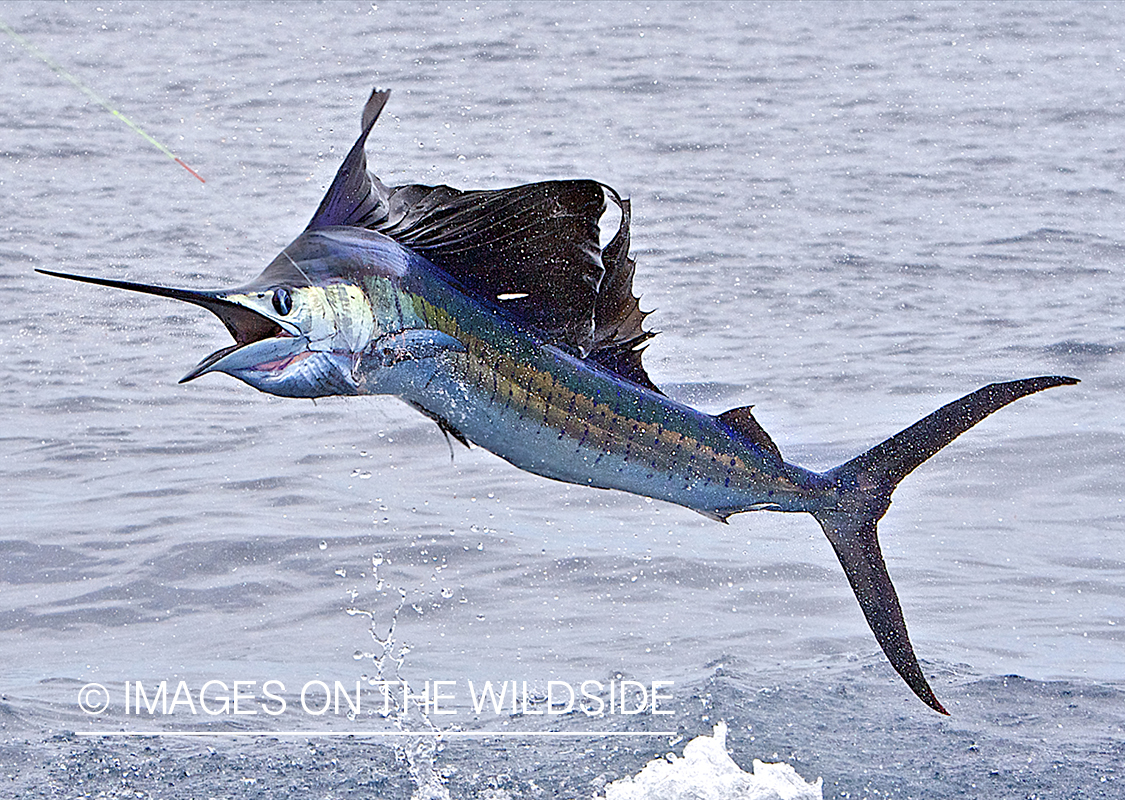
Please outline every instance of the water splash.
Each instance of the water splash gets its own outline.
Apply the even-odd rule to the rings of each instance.
[[[604,800],[736,800],[823,800],[821,777],[814,783],[805,782],[791,765],[783,763],[771,764],[753,760],[753,772],[744,772],[730,756],[725,744],[727,725],[721,722],[714,727],[713,737],[699,736],[685,745],[682,758],[671,754],[665,758],[650,761],[638,775],[620,779],[606,786]]]

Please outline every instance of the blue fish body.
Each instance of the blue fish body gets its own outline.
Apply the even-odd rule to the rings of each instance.
[[[381,234],[353,229],[329,229],[305,235],[330,239],[334,247],[366,253],[372,263],[401,263],[401,275],[381,275],[374,266],[361,279],[368,297],[396,297],[381,323],[389,332],[377,338],[352,368],[357,394],[392,394],[420,408],[453,432],[529,472],[565,482],[625,491],[675,503],[719,519],[746,510],[808,511],[827,502],[820,494],[831,496],[834,484],[823,476],[784,462],[777,453],[716,416],[706,414],[625,379],[595,362],[580,357],[514,321],[500,306],[464,292],[440,268]]]

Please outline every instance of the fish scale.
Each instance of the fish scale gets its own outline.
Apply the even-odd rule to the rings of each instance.
[[[422,292],[407,297],[426,327],[443,332],[465,345],[466,352],[449,352],[438,376],[413,381],[413,392],[406,397],[444,420],[467,438],[525,470],[551,478],[663,499],[712,516],[723,516],[723,510],[776,507],[780,510],[807,510],[810,493],[832,488],[819,475],[787,465],[785,471],[765,467],[766,456],[733,436],[718,419],[634,385],[514,329],[497,313],[430,279]],[[513,358],[514,341],[527,360]],[[521,437],[533,437],[534,448],[523,446]],[[430,298],[445,297],[447,305],[438,305]]]

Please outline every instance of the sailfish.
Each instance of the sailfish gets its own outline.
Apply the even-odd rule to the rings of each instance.
[[[365,104],[360,133],[306,229],[253,280],[232,290],[183,289],[40,270],[44,274],[186,301],[215,313],[235,341],[205,358],[180,381],[224,372],[263,392],[291,398],[384,394],[397,396],[436,422],[447,436],[485,448],[519,468],[558,481],[626,492],[674,503],[720,521],[747,511],[809,512],[819,523],[837,556],[875,638],[895,670],[919,698],[937,712],[947,713],[927,682],[911,644],[897,595],[880,552],[877,529],[899,481],[961,434],[1008,403],[1045,389],[1078,383],[1073,377],[1043,376],[993,383],[961,397],[839,467],[820,473],[789,463],[746,405],[713,416],[677,402],[652,382],[642,363],[642,353],[652,336],[632,287],[636,261],[630,255],[631,203],[612,188],[594,180],[554,180],[495,190],[470,190],[415,184],[388,186],[366,170],[365,143],[390,94],[376,89]],[[620,222],[604,245],[599,221],[616,207]]]

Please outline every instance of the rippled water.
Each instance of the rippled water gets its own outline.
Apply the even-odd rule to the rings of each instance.
[[[6,791],[63,796],[127,787],[156,796],[212,793],[349,796],[486,796],[487,791],[586,797],[725,719],[735,761],[789,760],[805,778],[825,777],[825,796],[1122,796],[1125,575],[1122,498],[1125,279],[1122,10],[1085,5],[705,4],[0,4],[0,17],[202,173],[202,185],[17,44],[0,39],[0,380],[0,509],[0,718]],[[1062,372],[1083,380],[1001,411],[906,480],[880,530],[918,653],[953,719],[940,719],[916,701],[883,662],[829,547],[811,518],[749,513],[720,526],[679,507],[536,479],[479,450],[451,452],[435,426],[392,399],[281,400],[219,376],[177,387],[176,380],[227,338],[210,314],[157,299],[62,283],[33,274],[36,267],[195,287],[227,286],[252,276],[304,227],[358,129],[361,104],[374,84],[395,90],[368,148],[370,167],[385,179],[492,188],[545,178],[594,177],[633,197],[637,285],[660,331],[646,358],[656,383],[710,412],[748,402],[790,460],[818,470],[836,465],[944,403],[992,380]],[[282,681],[289,696],[310,680],[353,682],[382,676],[456,681],[456,716],[433,720],[486,730],[676,730],[676,737],[599,740],[454,740],[433,753],[368,741],[89,740],[57,733],[132,728],[305,731],[393,728],[378,715],[124,716],[124,682]],[[667,718],[512,717],[469,713],[467,681],[600,682],[674,680]],[[81,713],[77,690],[91,681],[107,685],[115,704],[103,717]]]

